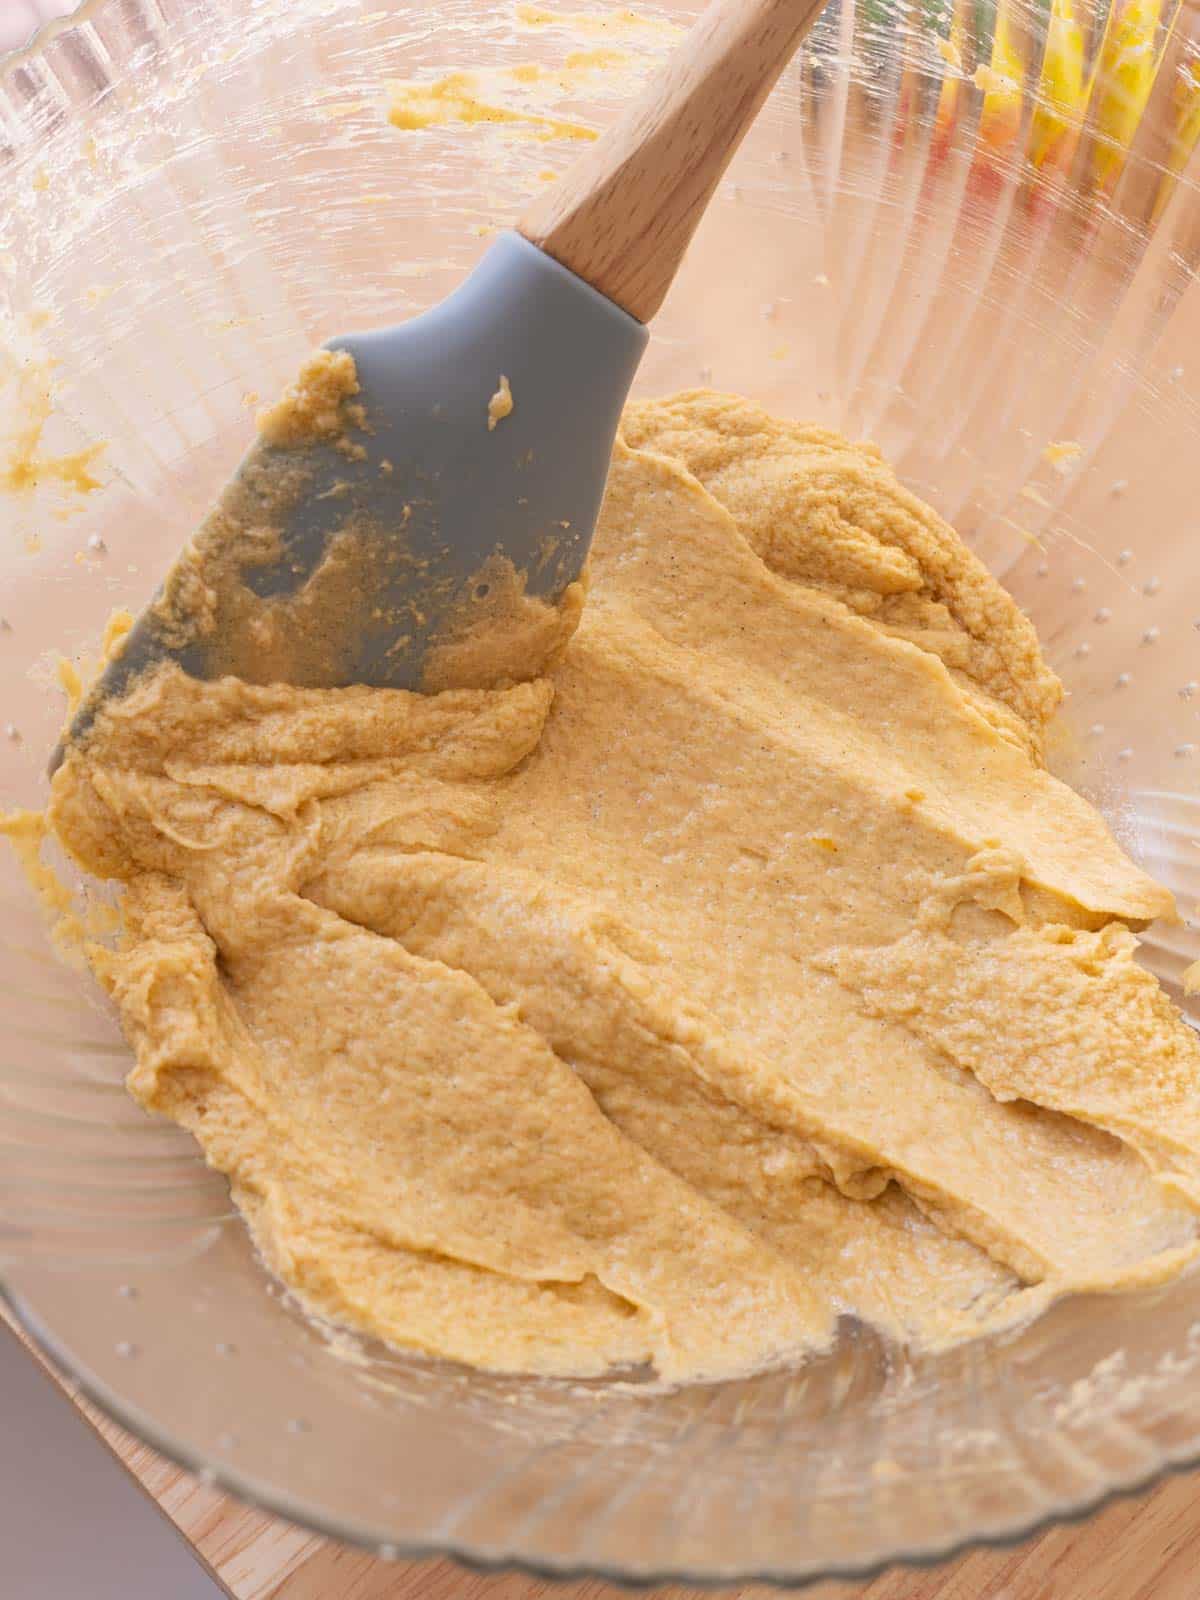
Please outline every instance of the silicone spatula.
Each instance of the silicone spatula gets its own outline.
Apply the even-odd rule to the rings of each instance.
[[[260,435],[192,544],[213,551],[228,524],[262,524],[269,532],[235,581],[261,600],[301,595],[346,529],[374,541],[383,560],[351,605],[343,584],[336,611],[305,610],[303,632],[337,631],[336,650],[298,649],[296,674],[279,665],[278,651],[230,650],[229,630],[241,627],[246,605],[210,604],[191,630],[164,622],[162,605],[148,607],[78,713],[67,737],[82,738],[103,698],[124,693],[134,677],[165,658],[202,680],[231,669],[251,681],[365,684],[410,689],[426,687],[426,661],[452,614],[457,625],[489,588],[478,576],[490,558],[505,558],[528,596],[554,605],[583,570],[602,497],[619,416],[648,337],[647,326],[668,291],[690,239],[732,154],[825,0],[714,0],[638,100],[486,253],[465,282],[442,304],[398,326],[334,338],[326,348],[352,355],[359,388],[345,435],[281,443]],[[289,498],[261,490],[282,474],[296,487]],[[488,402],[506,390],[514,402],[507,416]]]

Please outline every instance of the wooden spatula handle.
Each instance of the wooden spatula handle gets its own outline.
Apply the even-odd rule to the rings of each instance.
[[[538,198],[518,224],[519,232],[642,322],[648,321],[660,307],[694,231],[730,159],[775,82],[826,0],[714,0],[642,95],[553,188]]]

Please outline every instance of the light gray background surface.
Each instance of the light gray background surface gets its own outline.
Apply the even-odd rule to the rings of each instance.
[[[228,1600],[227,1593],[206,1571],[178,1531],[10,1331],[0,1321],[0,1592],[5,1600]]]

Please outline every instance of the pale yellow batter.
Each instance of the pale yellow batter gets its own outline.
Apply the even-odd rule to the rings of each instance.
[[[630,409],[593,552],[590,594],[574,639],[548,677],[434,695],[197,683],[163,668],[102,714],[54,779],[51,824],[88,870],[126,883],[124,944],[93,955],[137,1053],[130,1091],[192,1130],[233,1188],[268,1262],[318,1312],[401,1345],[495,1367],[585,1374],[648,1361],[667,1379],[738,1372],[821,1346],[847,1311],[904,1337],[943,1343],[1036,1311],[1058,1292],[1146,1283],[1178,1270],[1195,1254],[1200,1190],[1200,1043],[1135,959],[1133,928],[1172,909],[1170,897],[1127,860],[1094,810],[1044,770],[1043,733],[1060,695],[1028,622],[949,529],[899,484],[877,454],[822,430],[775,422],[747,402],[700,392]]]

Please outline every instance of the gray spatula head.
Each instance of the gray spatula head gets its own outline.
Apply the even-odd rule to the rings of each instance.
[[[430,684],[429,656],[448,637],[461,638],[476,605],[482,615],[504,585],[517,597],[555,605],[582,573],[600,504],[620,413],[649,334],[644,326],[518,234],[501,234],[466,281],[442,304],[398,327],[333,339],[327,349],[351,354],[359,389],[340,407],[335,427],[278,442],[261,436],[160,591],[75,717],[67,739],[82,737],[102,700],[123,693],[134,677],[165,658],[202,680],[232,671],[252,682],[288,681],[309,685],[367,684],[400,688],[453,687],[454,661]],[[504,386],[512,393],[512,412],[488,404]]]

